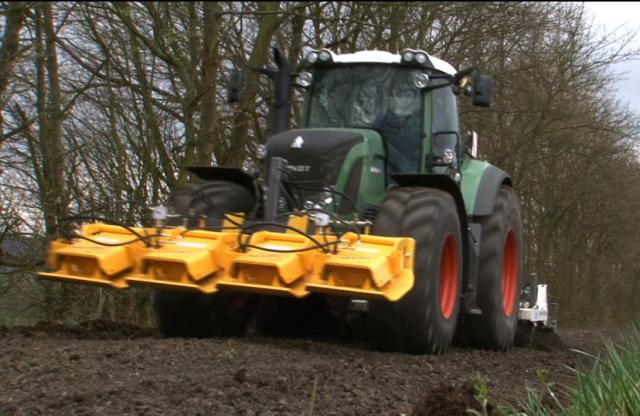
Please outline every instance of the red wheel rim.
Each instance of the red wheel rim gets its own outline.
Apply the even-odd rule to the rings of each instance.
[[[453,313],[457,302],[458,281],[459,267],[457,246],[455,237],[451,233],[446,239],[442,251],[440,266],[439,285],[439,299],[441,312],[445,319],[449,319]]]
[[[503,308],[505,315],[509,317],[513,314],[516,298],[517,274],[518,270],[517,259],[517,245],[514,231],[510,230],[507,235],[504,248],[502,284],[502,290]]]

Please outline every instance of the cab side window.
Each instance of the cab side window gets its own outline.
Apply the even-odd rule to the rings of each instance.
[[[458,153],[459,131],[459,125],[457,99],[453,92],[451,87],[447,87],[439,88],[432,91],[432,129],[431,152],[429,160],[431,166],[436,166],[441,163],[442,155],[447,151],[452,151],[455,156],[454,166],[457,165]]]

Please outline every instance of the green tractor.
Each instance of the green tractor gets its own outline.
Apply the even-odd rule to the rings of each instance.
[[[168,336],[203,336],[244,333],[248,325],[256,319],[272,329],[285,322],[290,325],[324,325],[324,317],[310,324],[302,319],[315,308],[328,305],[347,314],[356,311],[365,315],[367,332],[380,348],[415,353],[443,353],[457,335],[471,346],[500,350],[511,348],[521,318],[538,325],[552,325],[547,313],[546,286],[535,286],[535,295],[523,301],[523,243],[520,204],[509,174],[477,158],[477,135],[461,138],[457,96],[470,96],[475,106],[489,107],[492,79],[472,69],[460,71],[421,50],[404,49],[399,55],[375,50],[339,55],[323,48],[308,52],[300,71],[292,75],[286,58],[274,49],[277,71],[260,70],[275,82],[272,136],[257,150],[263,171],[255,175],[233,168],[193,166],[188,170],[200,179],[173,193],[169,200],[170,216],[160,209],[156,216],[157,244],[123,243],[131,261],[107,272],[106,259],[123,259],[124,253],[107,246],[103,255],[95,255],[96,247],[63,245],[52,246],[50,263],[57,272],[40,274],[45,278],[124,287],[134,283],[156,287],[153,298],[160,330]],[[289,129],[291,86],[304,87],[304,111],[297,129]],[[236,100],[241,78],[236,75],[229,89],[229,102]],[[92,233],[118,239],[116,230],[104,228]],[[100,267],[88,265],[90,255]],[[161,228],[182,230],[167,234]]]

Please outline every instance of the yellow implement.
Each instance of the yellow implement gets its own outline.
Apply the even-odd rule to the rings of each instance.
[[[40,277],[53,280],[102,285],[120,289],[128,286],[124,278],[126,273],[134,271],[136,267],[136,250],[145,245],[141,241],[130,242],[136,238],[130,231],[118,226],[96,223],[83,225],[80,235],[96,242],[79,239],[73,242],[67,242],[60,240],[52,242],[50,246],[47,261],[49,268],[56,271],[50,273],[44,272],[38,273]],[[138,228],[134,231],[144,235],[146,230]]]
[[[254,292],[268,293],[303,297],[309,293],[305,288],[308,277],[311,271],[309,258],[312,252],[296,251],[313,247],[313,243],[305,236],[297,234],[260,231],[252,235],[251,244],[259,248],[250,248],[244,253],[229,253],[229,258],[233,258],[227,271],[218,282],[218,286]]]
[[[224,233],[200,230],[187,230],[183,228],[171,229],[158,246],[138,250],[139,255],[136,259],[140,267],[125,276],[126,283],[134,285],[144,285],[198,290],[208,294],[217,291],[213,278],[224,271],[225,253],[232,250],[237,244],[237,233]]]
[[[323,261],[316,262],[321,268],[319,273],[313,273],[305,288],[310,291],[349,296],[356,293],[360,296],[367,297],[383,297],[391,301],[397,301],[412,288],[414,283],[413,260],[415,241],[411,238],[395,238],[366,235],[358,236],[354,233],[348,233],[342,237],[343,244],[339,246],[338,254],[325,256]]]
[[[292,232],[257,231],[249,236],[239,234],[237,230],[223,231],[188,230],[182,227],[164,229],[160,235],[153,229],[134,229],[138,234],[149,237],[142,241],[122,227],[98,223],[82,226],[81,237],[70,241],[54,241],[49,248],[49,267],[55,271],[39,273],[42,278],[68,282],[98,284],[121,289],[133,284],[213,293],[219,290],[235,290],[298,297],[303,297],[312,292],[367,298],[384,298],[394,302],[406,294],[413,286],[414,239],[408,238],[385,237],[347,233],[340,237],[319,235],[309,236]],[[307,226],[306,218],[291,218],[290,225]]]

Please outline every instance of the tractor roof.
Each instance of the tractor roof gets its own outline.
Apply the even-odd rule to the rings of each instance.
[[[334,62],[339,63],[396,63],[401,64],[401,55],[397,54],[393,54],[385,51],[371,50],[366,50],[348,54],[336,54],[330,51]],[[453,75],[457,72],[455,68],[448,63],[434,56],[427,54],[428,57],[432,64],[434,69],[448,74]]]

